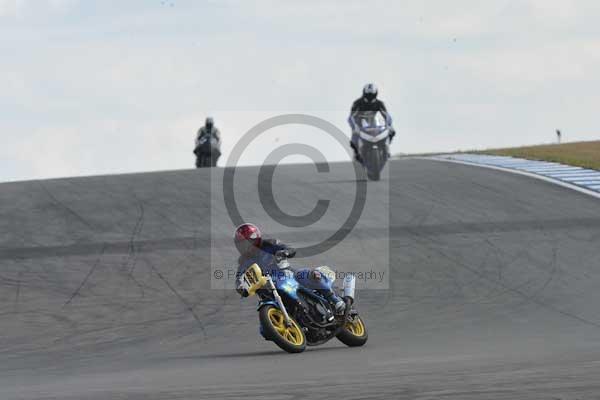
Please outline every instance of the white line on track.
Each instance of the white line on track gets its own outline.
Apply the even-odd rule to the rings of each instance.
[[[539,162],[508,157],[479,155],[471,154],[448,154],[439,156],[417,157],[416,158],[476,166],[518,174],[542,180],[589,195],[596,198],[600,199],[600,171],[580,168],[555,163]],[[547,165],[550,169],[542,168]]]

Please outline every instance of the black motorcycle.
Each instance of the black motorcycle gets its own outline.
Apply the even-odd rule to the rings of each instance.
[[[195,156],[196,154],[196,168],[212,167],[216,167],[219,158],[221,154],[220,149],[220,142],[216,137],[212,136],[203,136],[198,139],[194,151]]]

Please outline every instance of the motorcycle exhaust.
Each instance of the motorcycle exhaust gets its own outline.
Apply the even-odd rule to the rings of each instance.
[[[347,275],[344,279],[343,283],[343,287],[344,297],[347,297],[353,300],[354,300],[355,292],[355,279],[354,275]]]

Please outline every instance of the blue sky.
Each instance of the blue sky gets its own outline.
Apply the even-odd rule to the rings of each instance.
[[[555,128],[562,128],[566,140],[600,139],[599,123],[596,117],[600,82],[600,5],[594,1],[549,0],[336,2],[226,1],[134,1],[112,2],[69,0],[0,0],[0,181],[168,169],[189,168],[194,164],[191,149],[195,132],[207,114],[213,115],[224,136],[224,162],[239,136],[263,118],[285,112],[304,112],[322,116],[346,130],[345,115],[365,82],[375,81],[394,118],[398,139],[393,143],[392,152],[428,152],[552,142]],[[296,127],[276,132],[247,154],[243,162],[258,165],[270,150],[285,141],[319,141],[318,133]],[[319,147],[331,161],[345,159],[345,151],[331,142]]]

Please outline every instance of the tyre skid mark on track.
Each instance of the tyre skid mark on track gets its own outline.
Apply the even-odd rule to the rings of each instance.
[[[136,285],[140,291],[140,294],[142,298],[145,296],[145,290],[142,284],[135,278],[134,273],[136,267],[137,261],[137,255],[135,239],[138,235],[140,235],[143,228],[144,220],[144,214],[145,212],[143,203],[136,198],[135,193],[133,196],[137,202],[139,210],[139,214],[135,225],[130,237],[127,257],[123,265],[123,268],[127,268],[130,263],[131,265],[127,274],[128,279],[132,280]]]
[[[17,281],[17,285],[16,290],[14,302],[14,310],[17,311],[21,289],[22,276],[23,272],[22,269],[19,269]]]
[[[179,300],[191,314],[198,324],[203,333],[205,343],[209,339],[204,325],[192,306],[188,302],[171,284],[158,270],[154,264],[150,260],[146,260],[146,261],[152,270],[158,277],[169,289]]]
[[[488,298],[487,302],[489,303],[489,299],[497,298],[512,292],[514,293],[515,289],[520,290],[527,287],[536,282],[534,279],[529,279],[516,286],[512,287],[507,284],[506,285],[502,285],[491,280],[482,279],[486,275],[482,273],[483,274],[474,274],[475,278],[465,284],[464,286],[474,287],[473,283],[482,280],[492,284],[490,288],[490,293],[483,297],[484,299]],[[480,298],[473,300],[469,300],[465,299],[442,308],[432,315],[443,315],[448,313],[447,308],[452,307],[457,308],[454,312],[459,313],[464,306],[476,304],[485,304],[487,303]],[[434,246],[428,243],[434,242],[436,240],[422,237],[419,243],[433,252],[436,249],[441,248],[442,244],[438,243]],[[432,296],[437,299],[447,298],[441,290],[438,290],[437,296]],[[456,261],[449,257],[446,258],[456,263]],[[435,280],[432,274],[430,274],[431,280]],[[493,292],[498,289],[503,289],[499,292]],[[452,298],[456,300],[458,297],[456,295]],[[511,261],[512,264],[519,256],[516,259]],[[420,302],[416,304],[424,304]]]
[[[566,218],[565,219],[531,220],[461,223],[449,223],[417,226],[409,225],[393,226],[389,229],[373,228],[364,228],[364,234],[370,237],[392,237],[397,238],[417,236],[440,236],[462,234],[506,233],[515,232],[537,232],[545,230],[567,231],[574,229],[600,228],[600,218]],[[100,247],[106,245],[105,254],[130,254],[131,240],[126,241],[104,242],[89,242],[66,245],[35,247],[16,247],[0,249],[0,259],[22,259],[45,258],[88,255],[96,253]],[[140,240],[134,241],[138,253],[172,250],[186,250],[193,251],[199,237],[196,235],[172,238]],[[223,238],[223,242],[230,248],[230,239]],[[314,239],[315,232],[310,230],[309,235]],[[277,231],[272,236],[278,236]]]
[[[64,307],[70,304],[75,297],[79,294],[81,290],[85,285],[93,273],[100,263],[102,257],[106,248],[105,244],[100,252],[100,253],[96,259],[96,260],[83,280],[76,290],[75,290],[69,298],[63,305],[63,307]]]
[[[74,210],[58,199],[55,195],[51,193],[49,189],[40,181],[38,183],[39,185],[51,200],[54,204],[65,210],[66,212],[74,217],[93,232],[96,232],[97,230],[94,226]]]
[[[539,289],[532,293],[532,298],[538,298],[554,280],[556,276],[558,270],[557,257],[558,250],[556,244],[552,249],[552,258],[551,262],[552,266],[548,277]]]
[[[82,330],[83,329],[77,330],[70,334],[60,338],[61,341],[69,342],[69,340],[75,338],[79,338],[85,335],[95,334],[111,330],[142,326],[143,327],[148,327],[155,324],[178,320],[180,316],[178,315],[173,316],[165,317],[133,322],[121,323],[116,326],[112,324],[104,324],[96,327],[92,326],[86,329]]]
[[[487,276],[476,269],[453,257],[441,250],[432,247],[429,249],[438,253],[439,255],[452,261],[459,266],[489,282],[496,283],[504,288],[530,302],[548,310],[578,321],[587,325],[593,326],[600,329],[600,322],[593,321],[574,313],[569,312],[548,304],[518,289],[503,282],[500,282]]]
[[[187,310],[191,312],[194,317],[199,324],[204,334],[206,340],[206,334],[204,324],[197,315],[194,310],[197,304],[189,304],[187,300],[176,290],[174,285],[161,274],[157,274],[156,266],[150,262],[146,257],[145,259],[146,263],[150,266],[151,271],[155,273],[160,278],[179,299],[185,306]],[[198,247],[197,239],[198,235],[198,230],[193,230],[192,241],[181,241],[181,249],[192,251]],[[166,215],[155,210],[152,210],[153,213],[168,221],[171,224],[183,231],[189,231],[189,229],[185,228],[166,216]],[[203,320],[206,320],[219,312],[226,303],[227,298],[226,293],[223,293],[223,300],[220,306],[214,311],[203,316]],[[176,269],[182,264],[186,263],[188,264],[185,269],[187,272],[192,267],[193,263],[186,261],[193,256],[187,255],[174,266],[171,268]],[[143,201],[139,199],[134,195],[141,209],[142,224],[143,226],[143,218],[145,207]],[[178,283],[180,284],[186,279],[184,275]]]
[[[436,206],[436,202],[432,202],[431,206],[425,212],[420,215],[415,216],[409,221],[411,225],[415,225],[416,222],[416,228],[421,228],[433,212]],[[395,291],[393,285],[394,280],[389,278],[388,283],[390,286],[389,291],[390,295],[385,303],[386,308],[389,302],[389,301],[393,299]]]
[[[492,249],[498,261],[497,271],[498,269],[498,282],[504,281],[503,270],[511,266],[523,257],[527,253],[520,252],[509,260],[503,262],[503,258],[501,255],[501,251],[493,242],[490,238],[485,238],[483,243],[487,243]],[[480,298],[473,304],[491,304],[492,300],[499,298],[504,295],[510,293],[510,290],[501,286],[496,284],[490,291],[487,295]],[[513,287],[520,290],[526,287],[533,283],[533,279],[529,279]]]

